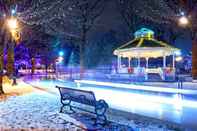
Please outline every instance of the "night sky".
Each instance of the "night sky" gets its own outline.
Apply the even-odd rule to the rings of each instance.
[[[92,36],[90,38],[93,42],[95,39],[95,37],[97,37],[111,30],[115,31],[120,38],[119,39],[121,40],[119,44],[117,45],[122,45],[133,39],[133,35],[129,30],[125,23],[125,22],[120,14],[120,13],[117,8],[117,5],[114,3],[116,2],[110,1],[112,2],[107,2],[109,3],[104,6],[106,6],[104,11],[102,15],[97,21],[98,24],[97,25],[98,28],[94,28],[90,34],[88,35]],[[176,43],[168,43],[182,50],[182,52],[184,55],[189,54],[191,53],[191,49],[192,45],[191,35],[190,31],[186,28],[178,27],[179,31],[183,34],[177,38],[175,42]],[[152,29],[152,25],[153,27],[155,23],[151,22],[150,21],[149,25],[144,25],[143,23],[137,28],[139,29],[142,27],[148,28]],[[164,39],[168,40],[169,35],[166,31],[163,35]],[[156,32],[155,34],[156,38],[158,34]],[[171,27],[174,28],[178,28],[176,27]],[[154,28],[153,31],[155,31]]]

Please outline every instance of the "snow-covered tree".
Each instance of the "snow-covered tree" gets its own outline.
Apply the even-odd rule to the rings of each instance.
[[[78,40],[78,44],[80,49],[80,64],[82,69],[84,66],[84,56],[85,46],[87,43],[88,32],[89,32],[91,28],[95,26],[97,18],[101,15],[103,10],[105,1],[103,0],[58,0],[54,1],[46,0],[40,0],[36,2],[32,2],[32,6],[28,9],[22,13],[19,14],[19,19],[25,23],[29,24],[30,25],[40,25],[44,28],[45,32],[54,35],[58,36],[73,37]]]
[[[76,54],[73,48],[73,51],[71,53],[70,58],[69,56],[68,67],[70,67],[71,68],[79,66],[78,65],[78,59]]]
[[[138,29],[142,27],[140,26],[147,26],[150,28],[154,29],[157,33],[159,38],[161,38],[162,41],[163,39],[163,32],[164,34],[167,30],[166,29],[167,27],[169,34],[169,38],[168,42],[172,43],[173,42],[174,42],[177,37],[181,35],[180,31],[176,31],[178,30],[177,24],[175,22],[171,22],[176,20],[176,12],[178,11],[174,10],[178,7],[171,9],[170,7],[173,5],[171,1],[169,2],[167,2],[163,0],[154,0],[138,1],[128,0],[130,1],[124,0],[116,0],[117,8],[124,21],[128,27],[132,35]]]
[[[98,66],[103,66],[108,67],[106,66],[110,67],[112,63],[113,59],[113,52],[119,45],[117,45],[121,43],[118,37],[119,37],[119,34],[116,33],[116,31],[112,30],[109,31],[104,33],[99,37],[97,37],[97,40],[91,41],[92,42],[87,45],[90,48],[87,48],[86,53],[86,55],[90,54],[92,54],[87,57],[86,58],[86,66],[90,68],[94,68]]]

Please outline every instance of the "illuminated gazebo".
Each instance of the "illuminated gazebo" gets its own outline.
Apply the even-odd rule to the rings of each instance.
[[[180,50],[164,42],[156,40],[154,37],[154,33],[151,29],[142,28],[134,33],[135,36],[134,40],[130,41],[127,43],[121,46],[114,51],[114,55],[118,56],[117,65],[117,73],[121,74],[122,73],[129,73],[134,75],[135,76],[143,76],[147,81],[148,77],[148,73],[157,74],[162,78],[160,79],[165,80],[166,76],[175,76],[175,58],[176,54],[180,52]],[[163,65],[162,67],[150,68],[149,65],[149,59],[152,58],[160,58],[162,57],[163,59]],[[167,67],[166,62],[166,57],[168,56],[172,56],[172,63],[170,67]],[[131,60],[133,59],[137,59],[137,67],[132,67],[131,64]],[[146,61],[145,67],[140,67],[140,61],[143,57]],[[121,61],[123,60],[121,59],[128,59],[128,66],[126,67],[123,66]]]

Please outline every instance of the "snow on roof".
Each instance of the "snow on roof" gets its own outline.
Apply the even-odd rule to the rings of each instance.
[[[179,49],[168,44],[162,41],[161,41],[154,39],[154,32],[151,30],[146,28],[142,28],[134,33],[135,37],[135,39],[121,46],[114,51],[115,56],[116,55],[120,55],[126,57],[160,57],[166,55],[164,56],[168,56],[174,54],[175,54],[176,51],[179,51]]]
[[[142,28],[138,30],[134,33],[135,38],[145,37],[149,37],[153,38],[154,36],[154,31],[151,30],[147,28]]]

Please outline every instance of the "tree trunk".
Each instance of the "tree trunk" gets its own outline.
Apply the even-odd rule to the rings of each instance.
[[[196,35],[192,42],[192,76],[194,80],[197,80],[197,37]]]
[[[0,58],[0,94],[4,94],[3,87],[3,55],[1,55]]]
[[[0,79],[0,94],[4,94],[3,87],[3,76],[1,72]]]
[[[7,59],[7,73],[10,77],[11,76],[14,74],[14,47],[13,43],[10,43],[8,50]]]
[[[31,61],[31,74],[33,75],[35,72],[35,58],[32,58]]]
[[[46,61],[45,66],[46,80],[48,77],[48,65]]]
[[[81,80],[84,76],[84,64],[85,50],[85,45],[83,41],[81,45],[80,43],[80,78]]]
[[[82,31],[82,38],[80,46],[80,78],[81,80],[84,76],[84,68],[85,62],[84,64],[85,58],[85,47],[87,40],[87,36],[86,38],[87,33],[86,26],[85,24],[87,20],[85,19],[83,24]]]
[[[45,64],[45,72],[47,76],[48,73],[48,64]]]

